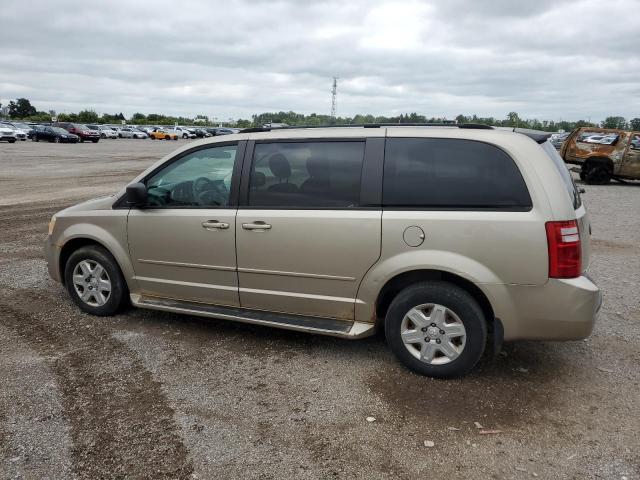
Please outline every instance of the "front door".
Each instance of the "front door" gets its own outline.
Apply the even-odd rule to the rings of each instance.
[[[302,141],[259,143],[255,145],[250,171],[246,205],[239,207],[236,226],[241,307],[348,320],[353,319],[358,286],[366,272],[377,260],[380,254],[381,210],[361,208],[360,195],[365,142],[361,141]]]
[[[131,208],[128,220],[128,243],[136,278],[144,294],[154,296],[215,304],[239,306],[235,248],[235,223],[236,207],[231,193],[237,184],[235,169],[236,163],[241,161],[236,143],[220,146],[209,146],[179,156],[146,179],[148,195],[148,208]]]

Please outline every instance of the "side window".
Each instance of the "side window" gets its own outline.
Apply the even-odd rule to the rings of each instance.
[[[481,142],[467,140],[418,138],[398,138],[386,140],[383,191],[383,205],[388,206],[442,209],[529,210],[532,205],[526,185],[518,168],[512,159],[502,150],[494,146]]]
[[[634,150],[640,150],[640,134],[633,134],[630,141],[630,148]]]
[[[316,142],[260,143],[255,145],[249,188],[249,206],[264,207],[301,208],[341,208],[358,207],[360,199],[360,183],[364,154],[364,142],[358,141],[320,141]]]
[[[231,182],[237,146],[229,145],[202,149],[189,154],[170,164],[149,178],[146,182],[150,206],[173,208],[207,208],[225,207],[229,205]]]

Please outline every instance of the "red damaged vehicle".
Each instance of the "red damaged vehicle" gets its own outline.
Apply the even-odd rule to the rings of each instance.
[[[66,130],[70,133],[77,135],[79,137],[79,141],[82,142],[86,140],[96,143],[100,140],[100,134],[98,131],[92,130],[87,126],[83,124],[66,122],[60,122],[52,124],[53,126],[62,128]]]

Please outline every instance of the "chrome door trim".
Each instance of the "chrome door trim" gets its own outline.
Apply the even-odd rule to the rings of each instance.
[[[137,259],[138,262],[143,263],[160,265],[165,266],[173,266],[189,268],[206,269],[210,270],[227,271],[236,271],[235,267],[201,264],[197,264],[177,262],[165,261],[146,259]]]
[[[356,280],[354,277],[342,276],[338,276],[322,274],[317,274],[298,272],[281,271],[273,270],[267,270],[247,268],[238,268],[238,272],[246,273],[250,273],[270,275],[278,275],[307,278],[322,279],[345,281],[350,281],[352,282]]]
[[[244,292],[249,293],[278,296],[311,299],[324,300],[344,303],[349,305],[358,304],[364,304],[362,300],[355,298],[331,296],[324,295],[300,293],[287,291],[272,290],[264,289],[244,288],[240,287],[239,290],[240,295]]]

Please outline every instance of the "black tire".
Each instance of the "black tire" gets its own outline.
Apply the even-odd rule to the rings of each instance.
[[[38,142],[38,138],[34,136],[34,137],[31,138],[32,142]]]
[[[82,310],[87,313],[98,316],[112,316],[128,304],[128,299],[129,291],[121,271],[117,263],[111,254],[105,248],[95,245],[80,248],[71,254],[65,266],[64,275],[66,289],[74,302]],[[77,265],[86,260],[96,262],[103,266],[108,275],[111,285],[111,290],[107,299],[106,303],[100,306],[94,306],[89,304],[82,300],[75,287],[73,281],[73,272]]]
[[[98,143],[99,139],[93,139],[92,142],[94,143]]]
[[[187,134],[183,134],[183,139],[187,139],[188,137],[188,135]]]
[[[611,179],[611,170],[606,164],[600,163],[591,163],[583,166],[581,173],[581,179],[584,173],[584,180],[587,184],[596,185],[604,185],[609,183]]]
[[[407,367],[417,373],[436,378],[451,378],[463,376],[472,370],[481,358],[487,342],[487,323],[482,310],[478,304],[468,292],[453,284],[441,281],[416,283],[402,290],[393,300],[387,312],[385,320],[385,335],[388,343],[396,357]],[[463,324],[467,336],[462,350],[456,358],[448,363],[440,364],[431,364],[420,360],[413,355],[405,345],[401,336],[401,325],[406,314],[416,306],[433,303],[441,305],[454,312]]]
[[[171,136],[167,135],[165,138],[165,140],[169,140],[170,141],[171,140]]]
[[[56,136],[53,141],[55,143],[60,143],[60,137]]]
[[[84,139],[81,137],[79,137],[79,142],[82,143],[84,142]]]
[[[12,144],[16,142],[16,141],[15,139],[11,139],[7,141]]]

